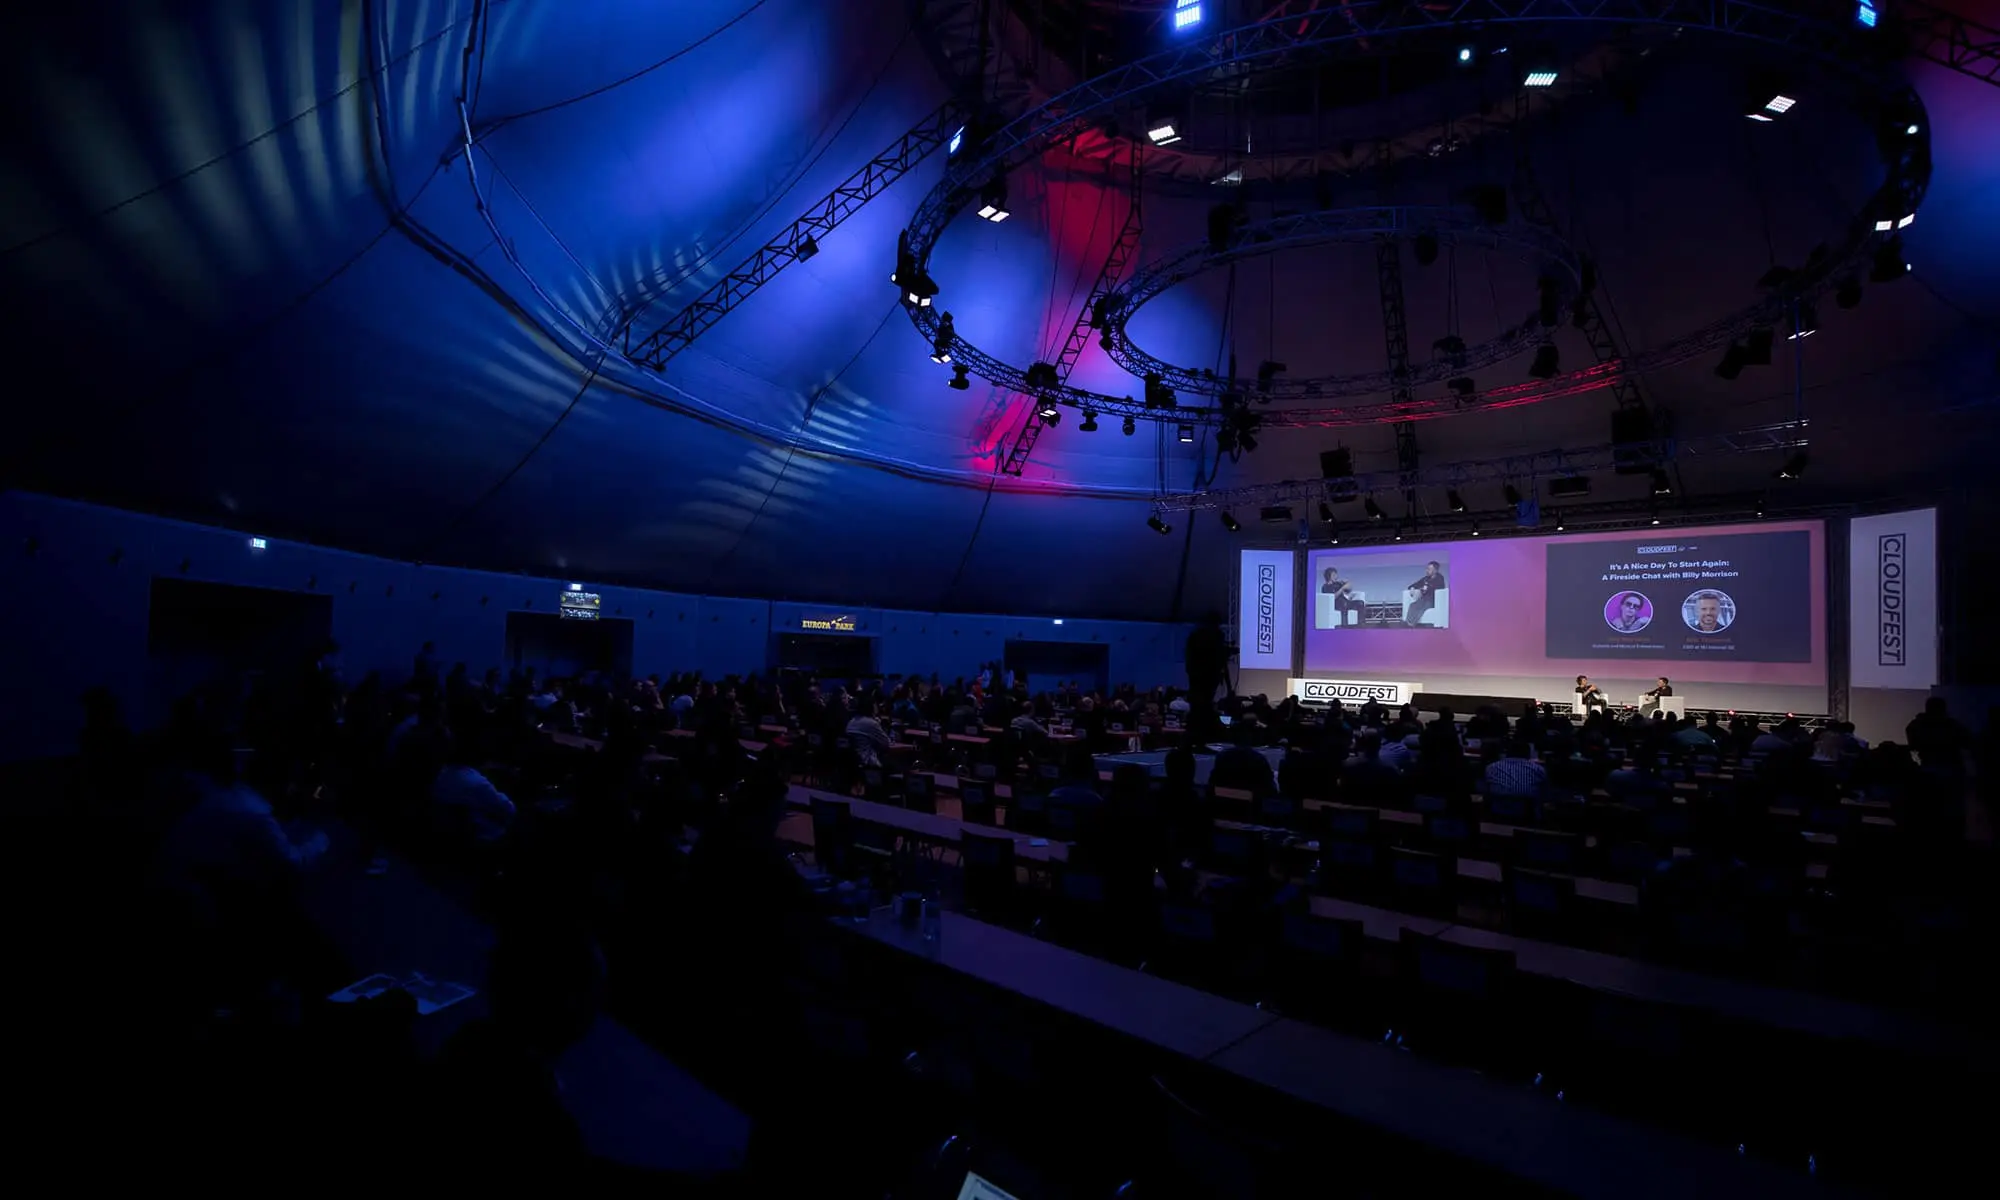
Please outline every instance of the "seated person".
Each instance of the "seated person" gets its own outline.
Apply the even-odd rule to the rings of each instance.
[[[1046,740],[1050,735],[1049,730],[1037,719],[1033,702],[1020,704],[1019,713],[1013,719],[1010,725],[1011,730],[1029,740]]]
[[[446,742],[446,763],[434,779],[431,790],[431,799],[441,824],[451,828],[468,830],[476,843],[493,843],[503,838],[514,821],[516,809],[509,797],[499,791],[475,763],[476,754],[470,738],[453,738]]]
[[[865,702],[846,724],[844,732],[860,763],[866,767],[878,767],[882,765],[883,757],[890,748],[893,740],[876,714],[879,705]]]
[[[1608,706],[1608,700],[1602,691],[1583,674],[1576,677],[1575,693],[1577,698],[1576,707],[1579,711],[1586,711],[1592,708]]]
[[[1517,738],[1507,741],[1503,755],[1487,763],[1484,772],[1484,790],[1486,795],[1537,798],[1546,791],[1549,781],[1547,769],[1534,759],[1533,747]]]
[[[1352,581],[1342,578],[1337,567],[1329,566],[1324,573],[1321,594],[1331,596],[1337,626],[1349,625],[1348,614],[1355,613],[1354,623],[1359,623],[1365,616],[1365,601],[1353,591]]]
[[[1434,609],[1436,602],[1436,592],[1446,587],[1447,583],[1438,561],[1427,562],[1425,573],[1406,588],[1405,593],[1407,599],[1404,620],[1405,626],[1414,627],[1421,625],[1424,617]]]
[[[1664,698],[1671,697],[1675,694],[1668,678],[1662,676],[1657,678],[1656,686],[1642,694],[1641,710],[1649,712],[1660,708],[1659,701]]]

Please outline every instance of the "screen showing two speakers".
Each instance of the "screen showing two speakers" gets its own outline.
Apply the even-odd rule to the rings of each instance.
[[[1404,678],[1425,673],[1509,676],[1591,673],[1630,678],[1664,675],[1690,680],[1822,687],[1826,679],[1824,527],[1809,522],[1556,537],[1517,537],[1353,550],[1317,549],[1307,554],[1305,668],[1310,673],[1375,674]]]

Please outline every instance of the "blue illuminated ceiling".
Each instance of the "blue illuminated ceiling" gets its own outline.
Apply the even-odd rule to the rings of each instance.
[[[663,320],[948,96],[908,0],[374,0],[160,3],[46,12],[9,43],[0,217],[0,287],[16,381],[0,481],[388,554],[710,591],[920,606],[1160,617],[1220,601],[1227,576],[1219,525],[1158,538],[1143,527],[1154,489],[1188,489],[1214,460],[1206,438],[1182,445],[1172,428],[1050,430],[1018,480],[996,471],[1029,403],[979,384],[953,392],[888,285],[897,237],[943,165],[923,163],[655,374],[609,353],[619,330]],[[1740,53],[1659,56],[1636,95],[1580,93],[1534,127],[1536,173],[1572,240],[1596,259],[1625,337],[1644,348],[1745,305],[1771,260],[1797,262],[1833,233],[1879,172],[1869,131],[1840,95],[1802,79],[1799,109],[1769,128],[1745,128],[1736,99],[1751,62]],[[1939,449],[1990,450],[2000,236],[2000,89],[1923,65],[1911,69],[1932,115],[1936,176],[1908,243],[1916,275],[1823,320],[1803,365],[1818,495],[1885,494],[1926,478]],[[931,266],[961,333],[1021,365],[1053,355],[1124,216],[1120,169],[1078,154],[1012,176],[1005,225],[961,217],[943,237]],[[1384,349],[1370,252],[1337,244],[1196,276],[1147,305],[1131,329],[1146,350],[1193,367],[1283,359],[1295,374],[1379,370]],[[1422,351],[1454,321],[1468,341],[1493,335],[1534,305],[1533,265],[1472,253],[1407,275],[1412,342]],[[1434,461],[1604,441],[1608,402],[1589,395],[1423,424],[1422,449]],[[1723,383],[1702,361],[1643,381],[1688,431],[1739,429],[1792,415],[1787,362]],[[1460,148],[1410,163],[1389,196],[1369,174],[1336,181],[1336,204],[1435,203],[1513,168],[1507,138],[1464,136]],[[1216,475],[1222,486],[1309,475],[1337,437],[1366,469],[1392,460],[1388,430],[1279,433]],[[1199,239],[1219,190],[1178,185],[1147,195],[1142,262]],[[1725,459],[1689,465],[1690,489],[1730,490],[1769,478],[1770,462]],[[1115,395],[1140,389],[1091,344],[1072,379]],[[1400,122],[1441,120],[1421,91],[1383,108]],[[1482,389],[1522,380],[1525,362],[1480,373]],[[1244,190],[1259,212],[1294,197]]]

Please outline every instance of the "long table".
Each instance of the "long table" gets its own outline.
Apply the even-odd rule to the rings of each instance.
[[[1315,896],[1310,903],[1314,916],[1360,921],[1368,937],[1394,942],[1406,931],[1462,945],[1513,952],[1519,971],[1631,998],[1699,1009],[1734,1019],[1830,1039],[1859,1039],[1912,1052],[1957,1057],[1975,1053],[1987,1061],[2000,1061],[2000,1051],[1987,1044],[1966,1045],[1963,1034],[1930,1021],[1833,996],[1712,975],[1461,925],[1454,920],[1403,913],[1331,897]],[[1068,845],[1003,829],[969,824],[947,815],[924,813],[794,785],[788,794],[791,805],[804,809],[816,798],[847,803],[854,819],[937,845],[956,846],[964,831],[1014,841],[1018,859],[1043,863],[1067,860]],[[810,845],[810,823],[800,814],[781,831],[788,839]]]
[[[840,926],[944,971],[995,986],[1304,1103],[1576,1197],[1638,1198],[1826,1196],[1828,1188],[1805,1174],[1686,1137],[1555,1100],[1552,1096],[1404,1054],[1384,1046],[1285,1018],[1108,963],[956,913],[946,913],[932,941],[881,916],[863,926]]]
[[[470,998],[419,1020],[416,1030],[419,1048],[434,1053],[456,1029],[488,1012],[484,985],[486,962],[496,938],[487,924],[425,880],[408,864],[393,860],[386,875],[365,875],[351,838],[342,836],[332,856],[303,873],[300,892],[308,916],[349,963],[356,979],[379,972],[400,977],[417,970],[436,980],[464,983],[482,990]],[[634,1166],[710,1175],[742,1166],[749,1139],[749,1119],[608,1016],[599,1015],[588,1035],[555,1063],[567,1104],[594,1156]]]

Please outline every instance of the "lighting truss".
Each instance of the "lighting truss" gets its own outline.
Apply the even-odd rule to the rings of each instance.
[[[940,148],[968,121],[968,110],[954,100],[941,106],[843,181],[803,215],[759,248],[741,265],[709,287],[672,318],[635,345],[630,322],[625,329],[625,354],[632,362],[658,370],[787,267],[801,260],[800,246],[810,237],[813,245]]]
[[[1054,363],[1057,388],[1039,399],[1055,399],[1089,343],[1096,308],[1110,297],[1137,252],[1143,231],[1142,189],[1144,148],[1135,143],[1130,150],[1128,165],[1129,204],[1126,217],[1091,290],[1070,329]],[[1010,447],[1002,468],[1005,474],[1020,476],[1046,424],[1033,410]]]
[[[1247,510],[1279,505],[1308,506],[1322,500],[1398,490],[1408,495],[1420,488],[1462,488],[1571,474],[1609,473],[1637,449],[1664,448],[1667,456],[1710,457],[1795,449],[1808,445],[1806,421],[1777,423],[1732,433],[1635,445],[1610,444],[1442,464],[1426,469],[1403,469],[1402,433],[1398,432],[1398,469],[1356,476],[1351,484],[1339,480],[1340,497],[1332,495],[1333,482],[1322,478],[1300,479],[1239,488],[1169,495],[1157,500],[1162,507],[1176,511],[1215,509]]]
[[[2000,87],[2000,30],[1918,0],[1891,0],[1885,5],[1876,5],[1883,15],[1877,31],[1898,39],[1909,54]]]
[[[1862,88],[1880,91],[1882,101],[1921,110],[1923,104],[1847,21],[1827,21],[1817,5],[1811,12],[1734,0],[1691,6],[1681,0],[1464,0],[1437,6],[1356,3],[1223,31],[1112,69],[1024,112],[947,168],[947,178],[922,201],[907,231],[910,250],[920,267],[978,180],[1033,159],[1115,117],[1224,70],[1238,74],[1368,43],[1390,43],[1399,35],[1477,26],[1488,30],[1561,24],[1689,29],[1781,47],[1831,67]],[[1928,124],[1925,120],[1844,239],[1787,290],[1645,355],[1602,363],[1501,400],[1489,391],[1480,407],[1529,403],[1568,388],[1567,394],[1608,386],[1624,377],[1705,354],[1747,326],[1770,323],[1769,307],[1787,308],[1832,286],[1832,274],[1850,269],[1874,246],[1873,210],[1917,211],[1929,181]],[[1454,397],[1397,404],[1272,411],[1265,427],[1309,425],[1331,427],[1450,415],[1464,408]],[[1222,420],[1218,406],[1179,410],[1170,417],[1129,402],[1065,385],[1057,401],[1111,415],[1212,425]],[[978,375],[1002,386],[1024,391],[1025,373],[962,343],[960,356]],[[907,313],[921,334],[934,337],[935,311],[915,307]]]

